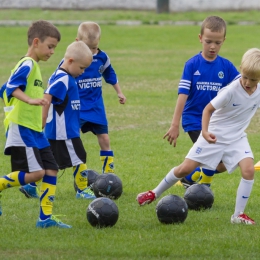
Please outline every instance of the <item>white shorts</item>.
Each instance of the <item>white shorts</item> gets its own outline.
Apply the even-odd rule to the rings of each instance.
[[[238,164],[242,159],[247,158],[254,158],[250,145],[246,136],[230,144],[219,143],[217,142],[214,144],[210,144],[204,139],[202,135],[200,135],[197,141],[190,150],[186,157],[187,158],[200,163],[202,167],[207,169],[214,170],[217,168],[218,164],[222,161],[227,169],[228,173],[232,173],[238,166]]]

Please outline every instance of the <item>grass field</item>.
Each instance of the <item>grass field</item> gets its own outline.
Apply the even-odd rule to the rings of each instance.
[[[170,169],[181,162],[191,146],[188,135],[181,132],[176,148],[171,147],[163,138],[170,125],[177,97],[177,88],[185,61],[200,51],[201,46],[198,40],[199,26],[165,26],[153,25],[131,26],[102,25],[102,35],[100,48],[107,52],[117,73],[121,87],[128,101],[124,106],[118,103],[116,94],[112,87],[104,83],[103,90],[109,123],[111,144],[115,154],[116,172],[123,182],[124,193],[116,202],[119,209],[119,219],[114,227],[105,229],[96,229],[89,225],[86,218],[86,211],[89,201],[76,200],[73,185],[72,170],[68,169],[59,175],[54,211],[65,222],[73,226],[72,230],[61,230],[53,228],[39,231],[35,226],[39,210],[39,201],[26,199],[17,188],[4,190],[2,200],[3,214],[0,218],[1,231],[0,236],[0,259],[41,259],[45,260],[60,259],[105,259],[150,259],[212,259],[260,259],[259,239],[260,227],[260,212],[258,208],[260,192],[259,173],[256,172],[254,187],[246,211],[258,224],[253,226],[230,225],[230,217],[233,213],[237,187],[240,180],[239,169],[230,175],[224,173],[215,176],[212,186],[215,198],[212,209],[202,212],[189,211],[186,221],[179,225],[161,225],[157,219],[155,211],[156,203],[140,208],[135,200],[138,193],[155,187]],[[0,27],[0,84],[5,82],[18,59],[26,53],[26,27]],[[229,24],[227,38],[219,54],[229,59],[238,67],[243,53],[251,47],[260,47],[259,25],[240,26]],[[73,12],[70,17],[65,11],[54,14],[50,11],[31,11],[0,10],[0,20],[13,19],[32,20],[37,18],[67,20],[92,20],[111,19],[110,11],[92,12],[92,16],[83,16],[82,12]],[[48,63],[40,62],[45,83],[63,56],[66,46],[75,39],[77,26],[59,26],[63,38]],[[99,149],[95,136],[89,133],[82,137],[88,156],[88,167],[100,172]],[[247,131],[256,161],[260,160],[259,137],[259,113],[256,114]],[[145,13],[127,12],[126,16],[114,11],[114,20],[149,16],[149,19],[159,19],[154,13]],[[253,19],[255,12],[247,13],[222,13],[225,19],[234,21],[234,16],[237,20]],[[1,176],[10,172],[10,162],[8,156],[0,155]],[[162,195],[175,194],[183,197],[184,189],[180,186],[174,186]],[[3,152],[5,141],[3,124],[0,124],[0,148]],[[209,14],[191,13],[194,20],[200,21]],[[178,14],[180,20],[186,20],[185,15]],[[0,119],[4,119],[3,110],[1,106]]]

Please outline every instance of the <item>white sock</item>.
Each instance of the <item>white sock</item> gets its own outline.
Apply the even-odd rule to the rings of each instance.
[[[174,168],[170,170],[170,171],[165,177],[153,191],[156,194],[156,198],[160,197],[162,193],[168,189],[181,179],[182,178],[177,178],[174,174]]]
[[[241,212],[245,212],[244,211],[253,186],[254,180],[246,180],[242,178],[241,179],[241,180],[237,190],[236,202],[234,216],[238,216]]]

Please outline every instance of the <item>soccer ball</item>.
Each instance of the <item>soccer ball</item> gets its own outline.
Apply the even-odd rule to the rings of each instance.
[[[100,228],[107,227],[111,227],[115,225],[118,219],[119,215],[118,207],[117,206],[114,201],[108,198],[100,197],[102,198],[97,198],[90,203],[87,209],[86,215],[87,217],[88,222],[94,227]]]
[[[184,195],[184,198],[187,204],[189,209],[198,210],[204,209],[208,209],[212,207],[214,200],[214,195],[212,191],[207,185],[201,184],[193,184],[195,185],[191,185],[186,191]]]
[[[188,208],[187,204],[184,199],[176,195],[168,195],[164,197],[158,202],[158,203],[156,207],[156,212],[158,219],[161,223],[167,224],[180,223],[184,222],[187,216],[188,212]]]
[[[118,199],[121,195],[123,191],[122,182],[120,178],[116,175],[112,173],[107,173],[109,174],[103,174],[99,175],[94,183],[93,187],[93,191],[96,197],[106,197],[112,199]]]
[[[99,173],[93,170],[89,169],[87,171],[88,185],[92,191],[93,189],[93,185],[95,181],[99,175]],[[74,180],[74,188],[77,193],[77,186]]]

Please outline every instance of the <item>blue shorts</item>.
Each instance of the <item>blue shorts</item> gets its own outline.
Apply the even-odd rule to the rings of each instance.
[[[107,125],[103,125],[94,123],[88,121],[80,120],[80,124],[82,133],[86,133],[90,131],[94,134],[96,135],[99,134],[108,134],[108,127]]]

